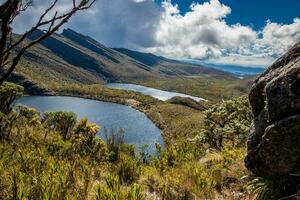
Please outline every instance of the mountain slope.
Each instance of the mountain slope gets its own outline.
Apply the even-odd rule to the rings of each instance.
[[[108,82],[117,81],[122,81],[140,78],[147,79],[151,78],[154,74],[150,72],[149,73],[150,69],[126,56],[106,47],[71,30],[67,29],[68,30],[64,30],[62,34],[55,34],[50,37],[42,42],[39,46],[45,47],[48,51],[50,53],[62,59],[70,65],[74,66],[79,69],[95,75],[103,80]],[[34,40],[39,37],[42,33],[41,31],[37,31],[28,38]],[[40,52],[35,52],[34,55],[40,56]]]
[[[126,49],[114,49],[106,47],[88,36],[83,35],[69,29],[65,29],[61,34],[55,34],[27,51],[20,63],[15,74],[22,77],[23,82],[28,81],[34,85],[53,91],[60,87],[67,87],[71,84],[104,84],[110,82],[123,82],[139,84],[147,86],[152,86],[156,88],[161,89],[185,93],[210,99],[215,99],[217,93],[228,94],[221,97],[224,98],[231,95],[232,88],[227,86],[237,83],[241,85],[239,80],[231,74],[199,65],[187,63],[169,59],[152,54],[133,51]],[[41,35],[43,31],[37,31],[27,39],[32,41]],[[240,89],[236,90],[240,94]]]
[[[66,29],[60,34],[55,34],[50,37],[25,54],[25,59],[29,59],[33,62],[42,62],[60,73],[73,74],[72,78],[82,80],[74,74],[77,69],[81,73],[78,74],[83,74],[85,78],[93,81],[91,82],[96,82],[100,79],[106,82],[132,82],[140,80],[150,80],[168,76],[175,76],[208,75],[232,78],[230,74],[217,70],[204,67],[200,65],[184,63],[151,54],[138,52],[125,49],[113,49],[106,47],[90,37],[78,33],[70,29]],[[34,40],[42,34],[42,31],[35,31],[28,39]]]
[[[180,61],[170,59],[160,56],[155,55],[151,53],[144,53],[127,49],[125,48],[115,48],[113,49],[132,58],[148,66],[154,71],[163,74],[173,76],[187,76],[204,75],[209,75],[214,77],[218,77],[235,78],[232,75],[223,71],[210,68],[197,64],[188,63]]]

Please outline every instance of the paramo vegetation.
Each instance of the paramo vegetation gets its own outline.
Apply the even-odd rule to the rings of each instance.
[[[251,177],[244,166],[245,147],[246,137],[252,117],[248,101],[245,96],[223,102],[218,105],[211,106],[204,114],[204,121],[198,135],[187,138],[173,138],[171,143],[167,141],[164,148],[157,145],[158,155],[153,156],[147,153],[147,147],[143,147],[137,150],[131,145],[124,143],[124,133],[112,133],[105,141],[95,135],[100,127],[84,119],[78,120],[74,113],[60,112],[49,112],[42,115],[34,109],[22,106],[11,109],[13,100],[22,94],[22,87],[9,83],[4,83],[0,88],[2,105],[7,105],[1,107],[0,128],[0,195],[2,199],[94,199],[121,200],[162,199],[166,200],[187,199],[250,199],[255,196],[251,191],[252,186],[247,185]]]

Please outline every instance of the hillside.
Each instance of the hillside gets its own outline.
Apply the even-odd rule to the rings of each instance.
[[[66,29],[60,34],[55,34],[48,38],[38,45],[29,50],[25,56],[25,60],[35,64],[47,67],[52,71],[62,74],[73,81],[86,82],[86,83],[111,82],[127,82],[141,80],[149,80],[161,77],[176,75],[186,75],[186,76],[198,74],[215,74],[219,76],[226,76],[230,77],[230,75],[217,70],[209,69],[199,65],[194,65],[182,63],[153,55],[146,54],[138,52],[132,53],[127,52],[134,52],[126,49],[126,51],[108,48],[88,36],[80,34],[70,29]],[[33,40],[39,37],[42,33],[42,31],[35,31],[28,39]]]
[[[224,72],[220,70],[217,70],[203,66],[199,64],[193,64],[179,61],[170,59],[160,56],[155,55],[151,53],[145,53],[131,50],[124,48],[115,48],[113,49],[132,58],[148,66],[154,71],[163,74],[171,76],[186,76],[205,75],[203,74],[208,75],[212,77],[225,78],[223,77],[235,79],[233,78],[231,74]]]
[[[199,65],[186,63],[166,58],[152,54],[139,52],[126,49],[113,49],[105,46],[90,37],[78,33],[70,29],[66,29],[60,34],[55,34],[27,51],[22,60],[16,72],[17,77],[11,78],[14,80],[21,80],[21,83],[30,83],[36,87],[42,88],[51,91],[57,90],[57,87],[66,86],[73,84],[82,84],[86,85],[95,84],[104,84],[110,82],[122,82],[140,84],[166,90],[190,94],[212,100],[228,99],[232,96],[237,96],[243,94],[249,89],[249,85],[247,81],[242,81],[235,77],[231,74]],[[43,32],[37,31],[28,38],[29,41],[35,39]],[[35,89],[33,93],[36,94],[38,90]]]

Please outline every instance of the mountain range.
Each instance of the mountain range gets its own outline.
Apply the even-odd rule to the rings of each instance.
[[[230,74],[217,70],[205,67],[198,64],[191,64],[169,59],[149,53],[144,53],[122,48],[117,49],[109,48],[103,45],[90,37],[78,33],[70,29],[66,29],[60,34],[55,34],[43,41],[26,52],[23,60],[22,69],[18,71],[23,73],[24,76],[32,75],[34,70],[47,72],[47,76],[53,76],[54,79],[59,77],[72,82],[91,83],[118,82],[134,82],[138,80],[150,80],[164,77],[185,76],[192,76],[203,75],[227,77],[233,78]],[[33,40],[39,37],[44,32],[40,31],[36,31],[27,39]],[[25,73],[30,68],[31,73]]]
[[[197,63],[189,63],[182,61],[174,60],[152,54],[135,51],[123,48],[110,48],[90,37],[76,32],[70,29],[65,29],[60,33],[56,33],[28,50],[23,57],[14,74],[11,78],[14,82],[18,82],[24,86],[30,94],[39,94],[45,91],[55,91],[62,87],[66,88],[71,84],[78,85],[103,84],[115,82],[122,83],[133,83],[165,90],[183,93],[206,98],[206,99],[227,98],[234,94],[238,95],[242,94],[249,89],[252,79],[240,80],[238,77],[231,73],[201,65]],[[43,32],[39,30],[30,35],[26,40],[33,40],[39,37]],[[14,37],[20,37],[18,34]]]

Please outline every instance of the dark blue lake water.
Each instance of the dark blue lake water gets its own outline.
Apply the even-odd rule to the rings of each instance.
[[[118,104],[99,101],[80,98],[59,96],[31,96],[29,97],[23,97],[17,100],[15,104],[21,104],[35,108],[40,112],[51,111],[72,111],[80,118],[87,117],[90,121],[102,126],[99,135],[101,138],[105,139],[105,129],[108,129],[117,131],[124,128],[125,134],[125,142],[128,143],[133,144],[137,147],[146,144],[150,145],[149,151],[155,152],[155,143],[163,144],[163,139],[161,135],[161,130],[155,126],[153,122],[144,114],[128,106]]]

